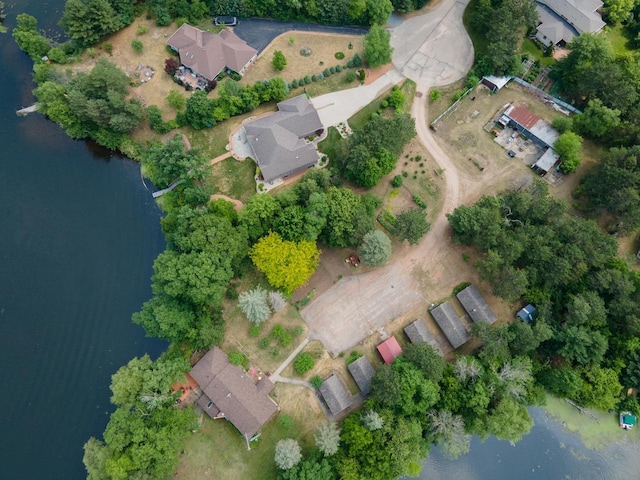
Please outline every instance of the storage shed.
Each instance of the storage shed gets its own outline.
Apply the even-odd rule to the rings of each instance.
[[[429,311],[453,347],[455,349],[467,342],[470,338],[470,335],[466,329],[462,321],[457,315],[448,301],[443,303]]]
[[[353,399],[346,389],[342,382],[336,374],[332,373],[323,383],[319,389],[321,395],[332,415],[336,415],[348,408],[352,403]]]
[[[420,343],[425,342],[432,346],[433,348],[442,353],[439,346],[437,342],[422,319],[418,319],[413,322],[405,327],[404,331],[407,336],[412,343]]]
[[[497,320],[497,317],[475,286],[471,285],[455,295],[458,299],[471,318],[475,322],[482,322],[492,324]]]
[[[371,389],[371,380],[375,373],[375,371],[371,363],[367,357],[363,356],[348,365],[348,369],[362,393],[366,395],[370,393]]]
[[[402,350],[400,346],[395,337],[392,336],[377,346],[377,349],[381,356],[383,360],[386,364],[391,364],[396,357],[402,354]]]
[[[536,319],[538,315],[537,309],[533,305],[529,304],[523,308],[519,311],[518,311],[516,315],[525,322],[529,323]]]

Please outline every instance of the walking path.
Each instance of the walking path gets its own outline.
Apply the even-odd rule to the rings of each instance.
[[[230,151],[227,152],[221,155],[210,160],[210,164],[213,165],[214,165],[232,156],[232,152]]]
[[[291,363],[296,356],[300,353],[309,342],[310,341],[309,337],[306,337],[290,355],[284,361],[280,366],[276,369],[271,378],[274,376],[279,376],[279,375],[289,363]]]
[[[356,96],[353,89],[326,95],[314,102],[325,125],[334,125],[344,120],[375,98],[374,93],[391,81],[397,83],[404,75],[417,83],[417,92],[410,112],[415,119],[418,138],[444,172],[446,183],[441,194],[444,198],[443,208],[432,224],[430,231],[418,245],[409,249],[392,264],[368,273],[366,279],[361,276],[343,278],[311,302],[301,313],[308,325],[310,337],[320,339],[325,347],[334,356],[358,343],[403,313],[422,315],[431,299],[427,298],[418,277],[426,271],[436,281],[446,270],[447,259],[441,255],[442,246],[450,242],[446,213],[452,211],[460,202],[460,180],[455,166],[440,147],[427,127],[427,104],[429,87],[448,84],[463,77],[473,64],[473,46],[462,23],[462,15],[469,0],[445,0],[431,12],[407,20],[392,30],[393,62],[395,69],[368,87],[358,87]],[[343,107],[331,104],[332,100],[347,104]],[[389,299],[402,299],[401,305]]]

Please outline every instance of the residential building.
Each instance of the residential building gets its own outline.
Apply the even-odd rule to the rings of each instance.
[[[536,31],[536,38],[546,46],[555,46],[564,47],[576,36],[586,33],[599,33],[606,24],[603,20],[599,11],[603,7],[603,2],[599,0],[536,0],[536,8],[540,21]]]
[[[455,312],[452,306],[449,302],[445,302],[429,311],[443,332],[454,349],[457,348],[467,342],[471,337],[464,324]]]
[[[371,380],[376,372],[366,356],[362,356],[347,366],[348,369],[362,393],[365,395],[369,394],[371,390]]]
[[[456,296],[473,321],[477,323],[482,322],[492,324],[497,320],[497,317],[475,286],[471,285],[459,292]]]

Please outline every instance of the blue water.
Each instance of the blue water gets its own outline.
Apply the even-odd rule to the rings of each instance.
[[[0,383],[4,390],[0,398],[0,480],[72,480],[86,478],[82,462],[82,445],[91,436],[101,436],[111,411],[108,387],[111,375],[131,358],[149,351],[155,357],[165,345],[145,338],[141,329],[130,322],[130,315],[150,296],[149,281],[153,259],[165,247],[159,226],[160,213],[141,183],[138,166],[129,160],[113,157],[82,142],[71,141],[61,130],[35,113],[24,118],[15,117],[15,110],[33,103],[30,60],[19,52],[9,34],[0,35],[0,187]],[[434,448],[420,476],[421,480],[498,480],[571,479],[634,480],[640,478],[640,450],[637,445],[623,443],[601,453],[588,450],[575,435],[565,432],[559,423],[549,420],[542,409],[531,409],[536,424],[531,433],[515,446],[495,439],[473,440],[470,453],[454,461],[447,460]],[[12,27],[17,13],[25,11],[37,16],[43,29],[53,31],[65,1],[15,0],[5,24]]]
[[[72,141],[59,128],[36,113],[19,119],[14,111],[32,103],[31,61],[18,50],[9,33],[0,35],[0,247],[0,386],[0,479],[80,479],[86,476],[82,462],[82,445],[91,436],[101,436],[112,408],[109,402],[110,376],[132,357],[148,352],[156,357],[165,347],[162,342],[146,339],[141,328],[132,324],[130,317],[149,296],[153,259],[165,247],[159,224],[160,213],[147,190],[142,186],[138,165],[128,159],[116,158],[83,142]],[[18,0],[8,12],[6,26],[13,27],[16,14],[25,10],[39,17],[43,28],[54,28],[64,1],[41,2]]]

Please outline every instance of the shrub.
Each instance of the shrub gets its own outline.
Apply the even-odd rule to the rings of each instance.
[[[315,388],[319,388],[322,386],[323,382],[323,381],[322,377],[318,375],[314,375],[310,380],[310,384]]]
[[[286,58],[282,52],[283,51],[277,50],[274,53],[272,63],[272,65],[276,71],[281,71],[284,69],[287,64]]]
[[[327,68],[325,68],[322,73],[324,77],[329,77],[331,74],[330,70]]]
[[[304,333],[304,328],[300,326],[299,326],[295,328],[292,333],[293,337],[298,337]]]
[[[424,201],[418,196],[417,195],[413,195],[413,200],[420,208],[425,209],[426,207],[426,205]]]
[[[250,328],[249,333],[250,337],[255,338],[259,337],[261,332],[261,326],[259,325],[252,325]]]
[[[176,72],[179,67],[179,66],[178,62],[174,59],[173,58],[169,58],[165,60],[165,64],[164,71],[168,74],[172,76],[175,75]]]
[[[186,103],[185,97],[176,90],[172,88],[166,98],[166,99],[170,106],[177,110],[181,110],[185,107]]]
[[[137,53],[140,54],[144,49],[144,45],[141,40],[135,39],[131,42],[132,49]]]
[[[103,43],[105,44],[102,44],[102,49],[111,56],[113,51],[113,46],[111,43],[107,42]]]
[[[336,73],[340,73],[342,71],[343,67],[340,65],[336,65],[335,67],[335,71]]]
[[[235,284],[229,284],[226,290],[225,295],[227,299],[233,300],[237,299],[239,295],[238,296],[237,288]]]
[[[248,366],[248,360],[246,356],[240,352],[235,350],[229,352],[228,357],[229,361],[232,365],[241,366],[246,369]]]
[[[315,366],[315,362],[312,356],[308,352],[303,352],[297,356],[294,362],[294,369],[297,374],[302,375],[310,371]]]
[[[282,293],[278,291],[271,291],[268,295],[269,304],[274,312],[277,312],[283,309],[287,305],[286,299]]]
[[[383,100],[381,104],[382,108],[386,108],[390,105],[389,104],[387,100]]]
[[[356,76],[355,72],[351,71],[351,70],[347,72],[345,78],[347,82],[351,83],[351,82],[355,81],[356,77]]]
[[[362,60],[359,54],[357,52],[352,59],[353,63],[353,66],[356,67],[360,67],[362,64]]]
[[[143,25],[139,25],[136,30],[136,35],[141,36],[139,35],[143,35],[148,32],[149,29],[148,26]]]
[[[430,100],[435,101],[439,99],[441,94],[439,90],[435,89],[429,93],[429,96]]]
[[[293,427],[294,423],[294,419],[290,416],[282,413],[278,416],[277,421],[278,425],[279,425],[287,430],[291,429]]]
[[[398,188],[398,187],[402,186],[403,182],[402,176],[398,175],[395,175],[391,183],[394,188]]]
[[[273,347],[269,352],[272,357],[278,357],[280,354],[280,352],[278,348],[277,347]]]
[[[351,60],[347,61],[347,65],[346,63],[347,68],[352,68],[354,67],[353,60]]]
[[[366,76],[366,73],[364,69],[360,69],[359,71],[358,69],[358,75],[360,79],[360,81],[364,81]]]
[[[349,365],[355,361],[362,356],[359,352],[355,351],[351,351],[348,358],[346,360],[346,364]]]
[[[311,76],[311,80],[314,82],[317,82],[318,79],[317,74],[316,76],[315,74]]]
[[[304,78],[304,82],[306,86],[307,85],[311,83],[312,81],[312,77],[308,75],[307,74]]]
[[[463,290],[471,285],[471,283],[467,282],[463,282],[454,287],[453,291],[453,295],[457,295],[459,293]]]
[[[333,66],[329,68],[329,72],[332,74],[335,74],[336,72],[337,71],[335,66]]]
[[[402,176],[406,178],[408,177],[408,173],[407,171],[403,171],[402,174]]]
[[[268,348],[270,344],[270,340],[269,337],[265,337],[261,339],[258,345],[259,348],[264,349]]]
[[[292,80],[291,84],[291,88],[297,88],[298,86],[298,81],[299,80],[296,79]]]
[[[339,51],[340,52],[336,52],[334,55],[336,59],[341,60],[345,58],[345,54],[343,52]]]

